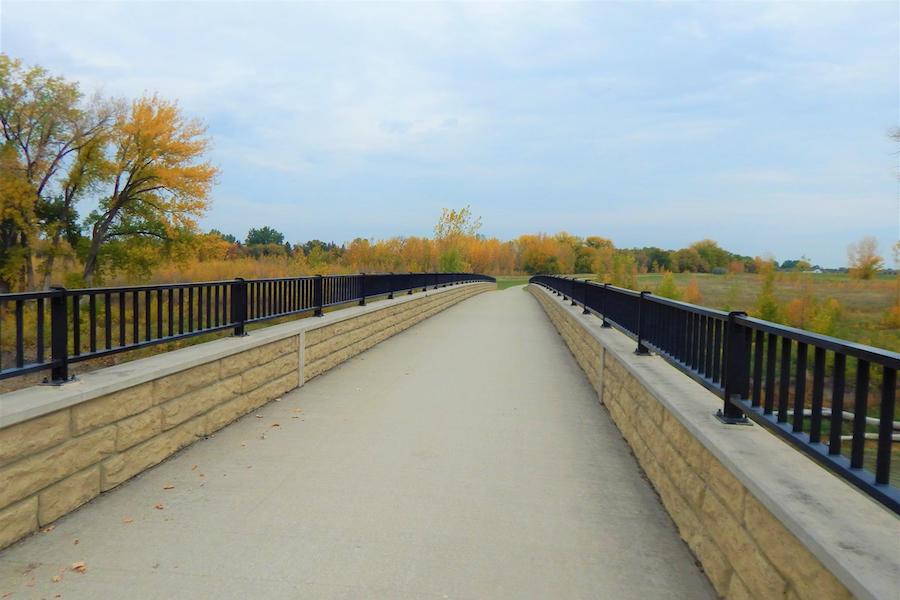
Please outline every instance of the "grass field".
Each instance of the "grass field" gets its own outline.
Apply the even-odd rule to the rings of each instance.
[[[885,317],[900,295],[900,281],[896,277],[886,276],[866,281],[853,279],[843,274],[777,273],[774,286],[774,295],[784,307],[792,300],[806,296],[820,302],[833,298],[840,303],[841,309],[833,336],[900,352],[900,328],[887,326]],[[676,285],[684,291],[691,279],[695,279],[703,299],[698,303],[709,307],[726,310],[744,310],[753,315],[763,283],[763,277],[755,274],[742,274],[720,275],[682,273],[674,275]],[[662,274],[642,274],[637,277],[641,288],[653,292],[662,278]]]
[[[497,284],[497,289],[500,290],[515,286],[524,285],[528,283],[529,276],[517,276],[496,276]]]

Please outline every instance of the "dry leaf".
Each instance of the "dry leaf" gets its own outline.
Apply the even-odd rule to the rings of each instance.
[[[82,573],[86,572],[87,568],[84,561],[79,561],[72,564],[71,570],[77,572]]]
[[[126,524],[131,523],[133,522],[133,518],[127,517],[126,517],[122,519],[122,522]]]
[[[295,419],[299,419],[299,416],[293,416],[290,418]]]
[[[197,469],[198,467],[198,465],[194,464],[196,465],[193,465],[191,469],[192,471]]]
[[[299,413],[303,412],[302,411],[302,409],[298,408],[294,409],[294,412]]]
[[[175,486],[171,484],[168,484],[162,487],[165,490],[171,490],[175,488]]]
[[[57,525],[53,524],[42,529],[42,532],[45,533],[49,533],[53,531]]]
[[[276,427],[280,427],[280,424],[278,423],[274,423],[270,426],[274,428]]]
[[[79,543],[79,539],[75,539],[73,543],[73,545],[78,545]]]
[[[263,415],[259,414],[258,414],[254,416],[256,416],[256,418],[263,418]]]
[[[158,510],[162,510],[165,508],[163,504],[161,503],[156,503],[158,504],[154,505],[154,508]]]
[[[63,578],[59,575],[54,575],[51,579],[52,582],[57,583],[61,581],[62,579]]]
[[[201,477],[205,477],[206,476],[202,473],[200,473],[199,476],[199,477],[203,478]]]

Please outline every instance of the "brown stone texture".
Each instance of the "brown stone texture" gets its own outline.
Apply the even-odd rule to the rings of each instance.
[[[27,499],[18,503],[0,509],[0,548],[4,548],[31,533],[37,530],[38,524],[37,518],[38,500],[37,496],[32,496]]]
[[[542,306],[592,383],[673,520],[681,536],[697,557],[717,592],[729,600],[794,598],[808,600],[828,598],[849,599],[852,595],[790,531],[746,489],[744,485],[661,403],[656,399],[611,351],[606,351],[598,341],[563,304],[540,289],[530,286],[530,291]]]
[[[63,480],[43,490],[39,495],[39,504],[38,519],[41,526],[45,525],[80,506],[100,494],[100,466],[95,464],[80,472],[70,476]]]
[[[289,392],[299,384],[300,334],[160,377],[152,381],[83,402],[72,407],[0,429],[0,549],[64,515],[105,491],[117,486],[202,437],[210,435],[241,416]],[[386,338],[474,294],[493,289],[493,284],[463,286],[390,304],[383,308],[305,332],[306,379],[318,375]]]
[[[96,464],[105,457],[113,453],[115,448],[115,426],[110,425],[73,439],[50,449],[18,461],[0,469],[0,482],[5,482],[0,488],[0,507],[4,507],[21,499],[25,498],[62,479],[92,464]]]
[[[121,420],[126,417],[142,412],[150,407],[153,403],[154,383],[147,383],[106,395],[72,407],[72,431],[74,435],[79,435],[94,428]]]
[[[69,437],[70,425],[70,415],[68,410],[61,410],[0,430],[0,466],[14,461],[20,458],[34,454],[42,450],[59,444]]]

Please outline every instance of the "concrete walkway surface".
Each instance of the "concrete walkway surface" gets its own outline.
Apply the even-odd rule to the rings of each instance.
[[[594,392],[537,302],[520,288],[477,295],[388,340],[261,409],[57,522],[53,530],[33,536],[0,553],[0,598],[92,599],[511,598],[705,599],[715,596]],[[80,561],[85,572],[71,570]]]

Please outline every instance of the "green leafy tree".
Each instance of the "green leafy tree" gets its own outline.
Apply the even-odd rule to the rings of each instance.
[[[757,299],[756,311],[760,319],[775,322],[780,322],[782,311],[780,304],[774,294],[775,271],[774,264],[770,263],[763,274],[763,284]]]
[[[246,246],[275,244],[280,245],[284,244],[285,240],[285,235],[268,226],[258,228],[251,228],[246,237],[245,242]]]
[[[665,272],[659,283],[654,291],[654,294],[659,296],[676,300],[682,299],[683,295],[682,291],[676,285],[673,274],[670,272]]]

